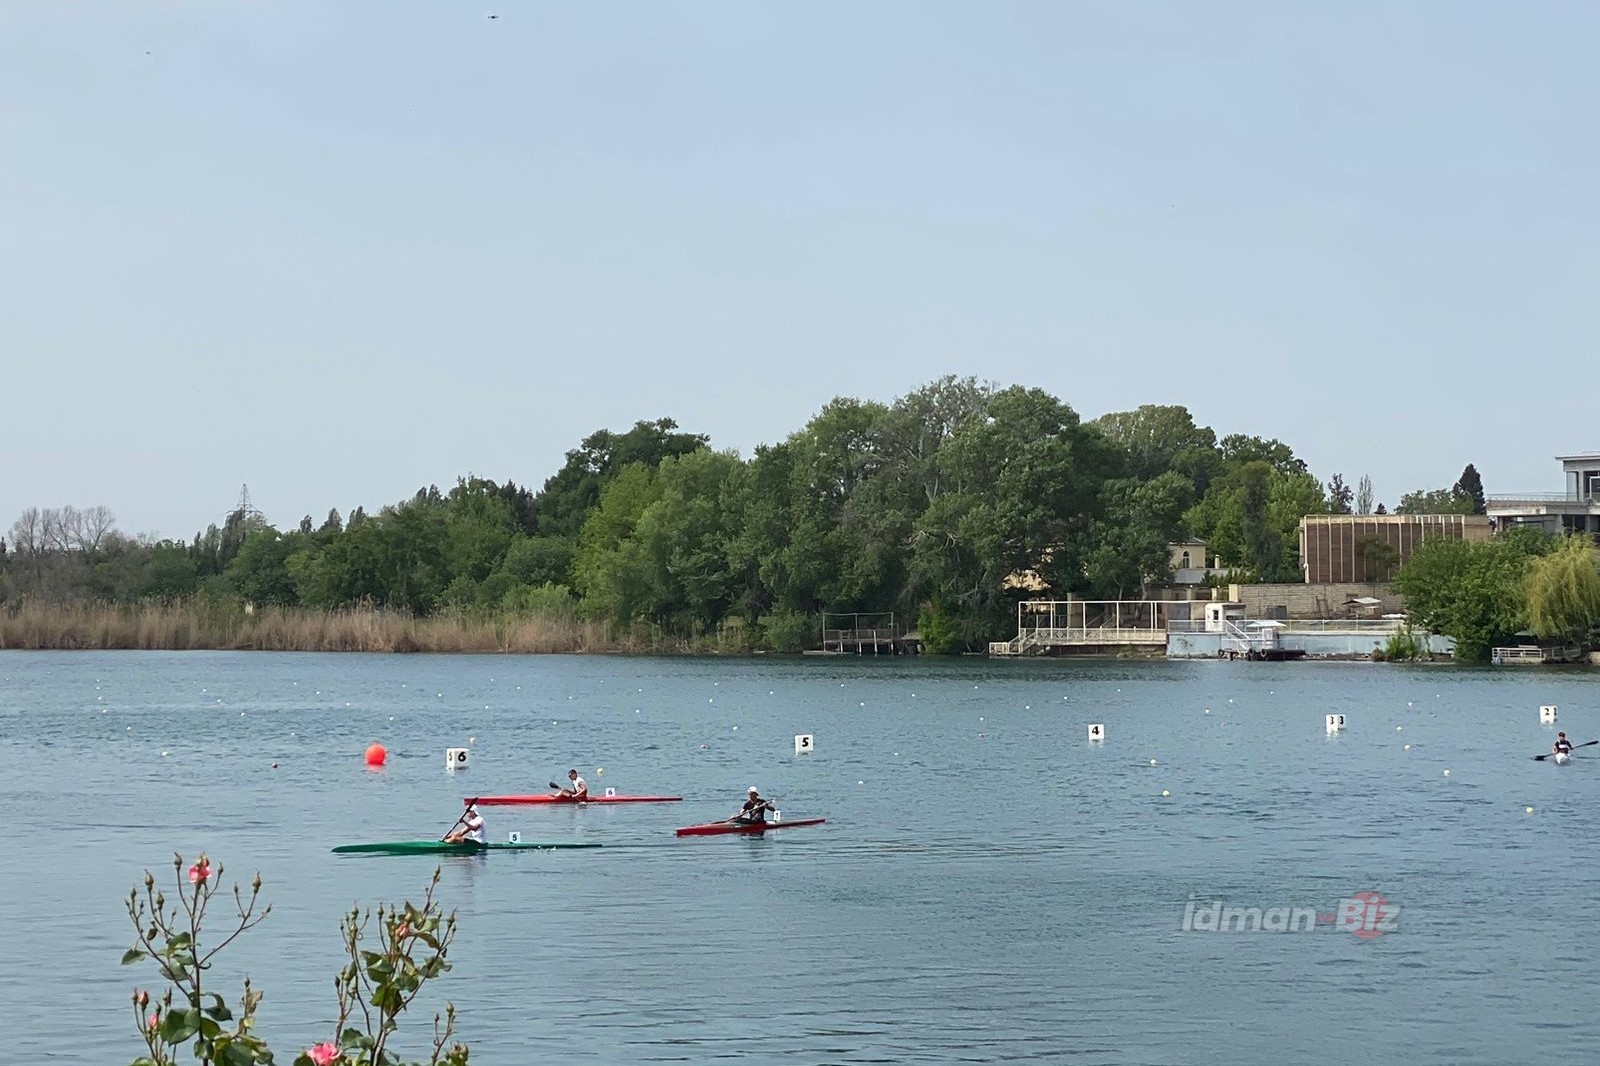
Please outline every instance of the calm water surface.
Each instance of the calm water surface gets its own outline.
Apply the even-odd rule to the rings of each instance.
[[[683,794],[683,804],[486,811],[493,838],[601,841],[603,849],[445,859],[442,898],[461,913],[455,968],[408,1029],[419,1052],[433,1007],[453,998],[477,1063],[934,1063],[1056,1061],[1087,1064],[1592,1063],[1598,1054],[1587,1028],[1600,983],[1600,860],[1592,843],[1600,756],[1559,767],[1530,760],[1554,738],[1536,708],[1553,703],[1575,741],[1600,736],[1596,685],[1589,674],[1314,664],[787,660],[16,652],[0,654],[0,802],[13,833],[0,874],[0,1020],[15,1062],[127,1063],[136,1053],[126,993],[153,972],[116,965],[131,936],[121,899],[148,866],[165,876],[172,852],[207,850],[242,880],[259,868],[275,913],[223,960],[215,982],[248,971],[266,993],[261,1025],[283,1054],[329,1034],[339,914],[352,903],[417,897],[434,859],[332,856],[333,844],[438,836],[472,793],[538,790],[576,765],[597,789]],[[1373,890],[1401,908],[1397,933],[1365,940],[1327,927],[1295,934],[1213,934],[1179,929],[1187,903],[1333,910],[1339,898]],[[785,818],[827,816],[828,825],[757,838],[674,839],[673,827],[728,815],[751,783],[780,796]],[[393,753],[387,769],[364,770],[360,752],[377,740]],[[443,750],[471,746],[472,769],[448,775]],[[795,757],[793,734],[815,733],[816,754]],[[1346,714],[1344,734],[1326,736],[1323,714]],[[1099,722],[1109,738],[1090,745],[1086,726]]]

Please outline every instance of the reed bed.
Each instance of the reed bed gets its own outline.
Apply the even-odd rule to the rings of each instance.
[[[727,650],[723,633],[701,638],[677,638],[640,625],[617,633],[606,623],[567,613],[557,615],[525,614],[445,613],[423,617],[372,607],[320,610],[274,607],[246,610],[242,604],[197,599],[134,604],[25,602],[0,605],[0,649],[55,650],[234,650],[396,653],[697,653]]]

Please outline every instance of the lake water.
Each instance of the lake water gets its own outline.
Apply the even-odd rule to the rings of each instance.
[[[441,898],[461,915],[454,969],[400,1031],[408,1054],[423,1050],[433,1007],[453,998],[475,1061],[488,1064],[1071,1062],[1084,1064],[1563,1063],[1594,1062],[1589,1011],[1600,989],[1600,860],[1592,841],[1600,755],[1561,767],[1531,760],[1554,739],[1537,708],[1552,703],[1575,741],[1600,736],[1591,674],[1343,664],[414,656],[0,653],[0,797],[12,835],[0,880],[0,1021],[18,1062],[121,1063],[138,1052],[126,995],[154,971],[117,966],[132,934],[121,902],[147,866],[168,877],[171,853],[207,851],[243,881],[259,869],[274,915],[221,957],[213,986],[247,970],[266,994],[260,1023],[282,1058],[330,1034],[338,917],[349,904],[418,897],[436,859],[331,855],[333,844],[437,837],[460,813],[462,795],[539,790],[576,765],[595,789],[684,795],[679,804],[486,809],[491,838],[599,841],[605,848],[445,858]],[[1182,930],[1186,906],[1305,907],[1327,914],[1361,891],[1399,908],[1392,932],[1361,938],[1325,922],[1309,933],[1222,933]],[[829,824],[752,838],[675,839],[672,828],[729,815],[750,783],[779,796],[785,819],[824,815]],[[381,772],[364,769],[361,751],[378,740],[393,754]],[[471,746],[470,770],[445,772],[448,746]],[[815,734],[815,754],[795,756],[794,734]],[[1326,713],[1346,714],[1345,732],[1327,736]]]

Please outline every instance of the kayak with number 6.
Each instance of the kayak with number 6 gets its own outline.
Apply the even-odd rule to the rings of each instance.
[[[819,818],[784,821],[756,822],[725,821],[715,822],[675,829],[675,836],[703,836],[729,834],[757,834],[780,829],[814,826],[824,824],[827,819]]]
[[[596,795],[591,793],[581,800],[571,795],[553,794],[503,795],[475,797],[476,803],[481,806],[552,804],[581,804],[668,802],[681,802],[682,796],[668,796]],[[468,804],[474,800],[463,800]]]

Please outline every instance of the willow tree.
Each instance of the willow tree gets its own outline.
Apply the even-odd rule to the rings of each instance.
[[[1533,561],[1526,578],[1526,592],[1530,627],[1539,637],[1558,637],[1582,640],[1600,623],[1600,555],[1589,536],[1579,535],[1566,538],[1556,550]]]

